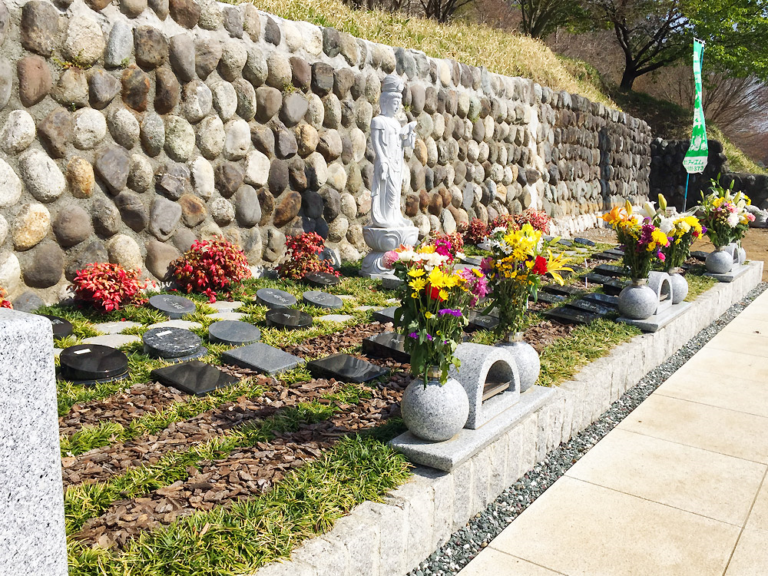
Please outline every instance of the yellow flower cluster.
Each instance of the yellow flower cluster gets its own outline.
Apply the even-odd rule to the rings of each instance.
[[[684,236],[693,229],[695,237],[700,237],[703,231],[702,227],[698,219],[695,216],[689,215],[674,220],[673,227],[667,235],[674,239],[675,243],[679,244]]]
[[[667,246],[669,242],[667,235],[657,228],[654,228],[651,234],[651,242],[647,243],[646,250],[650,252],[656,251],[659,247],[663,246]]]
[[[412,298],[419,298],[421,292],[428,285],[439,290],[439,297],[444,300],[449,296],[448,290],[457,287],[466,290],[466,280],[457,274],[444,271],[441,267],[436,266],[428,273],[422,268],[414,268],[408,271],[408,275],[413,279],[409,281],[408,285],[413,291],[411,295]],[[475,271],[476,274],[483,275],[479,271]]]

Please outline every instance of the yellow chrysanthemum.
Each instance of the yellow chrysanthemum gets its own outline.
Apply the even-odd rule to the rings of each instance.
[[[425,272],[423,269],[419,268],[414,268],[408,271],[409,276],[416,278],[424,276]]]

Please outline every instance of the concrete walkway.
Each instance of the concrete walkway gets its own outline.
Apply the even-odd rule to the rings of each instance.
[[[577,463],[481,552],[460,574],[464,576],[603,576],[626,575],[649,576],[722,576],[768,576],[768,302],[766,291]]]

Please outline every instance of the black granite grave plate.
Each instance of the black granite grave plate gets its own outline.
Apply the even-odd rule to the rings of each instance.
[[[157,295],[149,298],[149,305],[166,315],[171,319],[179,319],[186,315],[195,313],[196,309],[195,303],[188,299],[180,296],[170,295]]]
[[[307,363],[307,367],[312,375],[316,377],[334,378],[339,381],[357,383],[363,383],[388,374],[388,370],[347,354],[336,354],[321,359],[312,361]]]
[[[562,286],[554,283],[546,285],[542,289],[543,291],[552,294],[557,294],[561,295],[570,296],[579,295],[583,293],[583,289],[581,289],[566,285]]]
[[[592,241],[588,239],[582,238],[575,238],[574,241],[576,243],[588,246],[596,246],[595,242]]]
[[[598,273],[604,275],[616,277],[621,277],[625,276],[625,270],[623,266],[619,266],[607,264],[602,264],[593,269]]]
[[[579,324],[585,324],[591,322],[600,318],[600,316],[593,313],[572,308],[565,306],[544,312],[544,316],[550,319],[554,319],[563,322],[567,322]]]
[[[493,330],[498,326],[499,322],[498,318],[492,315],[488,315],[482,314],[476,311],[470,311],[469,322],[465,329],[466,332],[472,332],[478,330]]]
[[[603,291],[607,294],[617,296],[621,291],[625,287],[629,284],[629,281],[623,281],[619,279],[614,279],[603,285]]]
[[[83,344],[66,348],[60,354],[60,378],[69,381],[111,381],[125,376],[128,372],[128,361],[126,356],[123,352],[107,346],[91,344]]]
[[[618,297],[612,295],[597,293],[598,292],[586,294],[583,298],[584,300],[588,300],[600,303],[606,306],[609,306],[613,308],[618,308]]]
[[[142,337],[145,353],[156,358],[171,359],[175,360],[182,359],[190,359],[190,357],[199,357],[205,350],[202,345],[202,341],[200,337],[188,330],[172,327],[162,327],[148,330]]]
[[[343,307],[343,300],[337,296],[319,291],[308,291],[303,293],[302,299],[305,303],[322,308],[329,309],[339,309]]]
[[[568,304],[567,306],[576,309],[589,312],[603,316],[616,312],[617,312],[617,308],[610,307],[591,300],[579,299]]]
[[[621,256],[620,257],[624,255],[624,250],[621,248],[615,247],[617,248],[611,248],[605,251],[606,253],[614,255]]]
[[[232,345],[239,345],[248,344],[259,341],[260,337],[260,331],[256,326],[242,321],[217,321],[210,325],[209,330],[209,338],[211,342],[219,342]]]
[[[296,298],[290,293],[277,289],[272,289],[264,288],[257,291],[256,296],[258,303],[272,309],[289,308],[297,303]]]
[[[608,252],[601,252],[593,255],[592,258],[600,259],[604,260],[617,261],[621,260],[622,257],[617,255],[606,253]]]
[[[557,304],[565,300],[565,296],[561,295],[550,294],[545,292],[539,291],[537,295],[536,301],[540,303],[551,304]]]
[[[53,335],[54,338],[65,338],[73,333],[73,327],[71,323],[65,319],[51,315],[41,315],[50,320],[52,325]]]
[[[363,352],[371,356],[388,357],[402,363],[410,363],[410,354],[405,352],[403,343],[404,339],[402,335],[394,332],[384,332],[364,339],[362,343]]]
[[[296,367],[304,363],[303,359],[285,352],[284,351],[262,343],[257,343],[227,351],[222,354],[222,362],[229,364],[254,370],[258,372],[273,375]]]
[[[594,284],[603,285],[612,281],[613,279],[612,277],[600,274],[594,273],[590,273],[583,276],[583,279]]]
[[[317,272],[308,274],[302,279],[311,286],[318,287],[325,287],[338,285],[341,281],[341,278],[326,272]]]
[[[573,246],[573,241],[567,239],[561,238],[558,242],[558,244],[560,244],[564,246],[569,247]]]
[[[375,311],[371,314],[374,320],[382,323],[394,323],[394,314],[398,306],[393,306],[381,310]]]
[[[304,312],[295,309],[277,308],[267,312],[266,317],[266,322],[267,326],[285,329],[300,329],[312,326],[313,321],[312,316]]]
[[[157,369],[151,371],[151,377],[164,385],[178,389],[185,393],[197,396],[203,396],[217,389],[237,383],[237,378],[225,373],[214,366],[200,361],[192,361],[177,364]]]
[[[708,253],[703,251],[692,251],[691,253],[690,251],[690,256],[700,261],[705,261],[707,256],[708,256]]]

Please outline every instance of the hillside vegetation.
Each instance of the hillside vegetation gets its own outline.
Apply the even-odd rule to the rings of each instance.
[[[434,20],[408,16],[395,12],[353,10],[339,0],[250,0],[257,8],[289,20],[301,20],[347,32],[357,37],[388,45],[421,50],[428,55],[437,58],[448,58],[475,66],[484,66],[490,71],[505,75],[526,77],[555,90],[564,90],[625,111],[648,122],[656,134],[668,138],[686,138],[690,133],[691,113],[676,105],[641,93],[622,93],[607,85],[595,68],[583,61],[558,56],[541,41],[516,33],[465,21],[455,21],[449,24],[440,24]],[[714,127],[709,135],[722,141],[732,170],[765,173]]]

